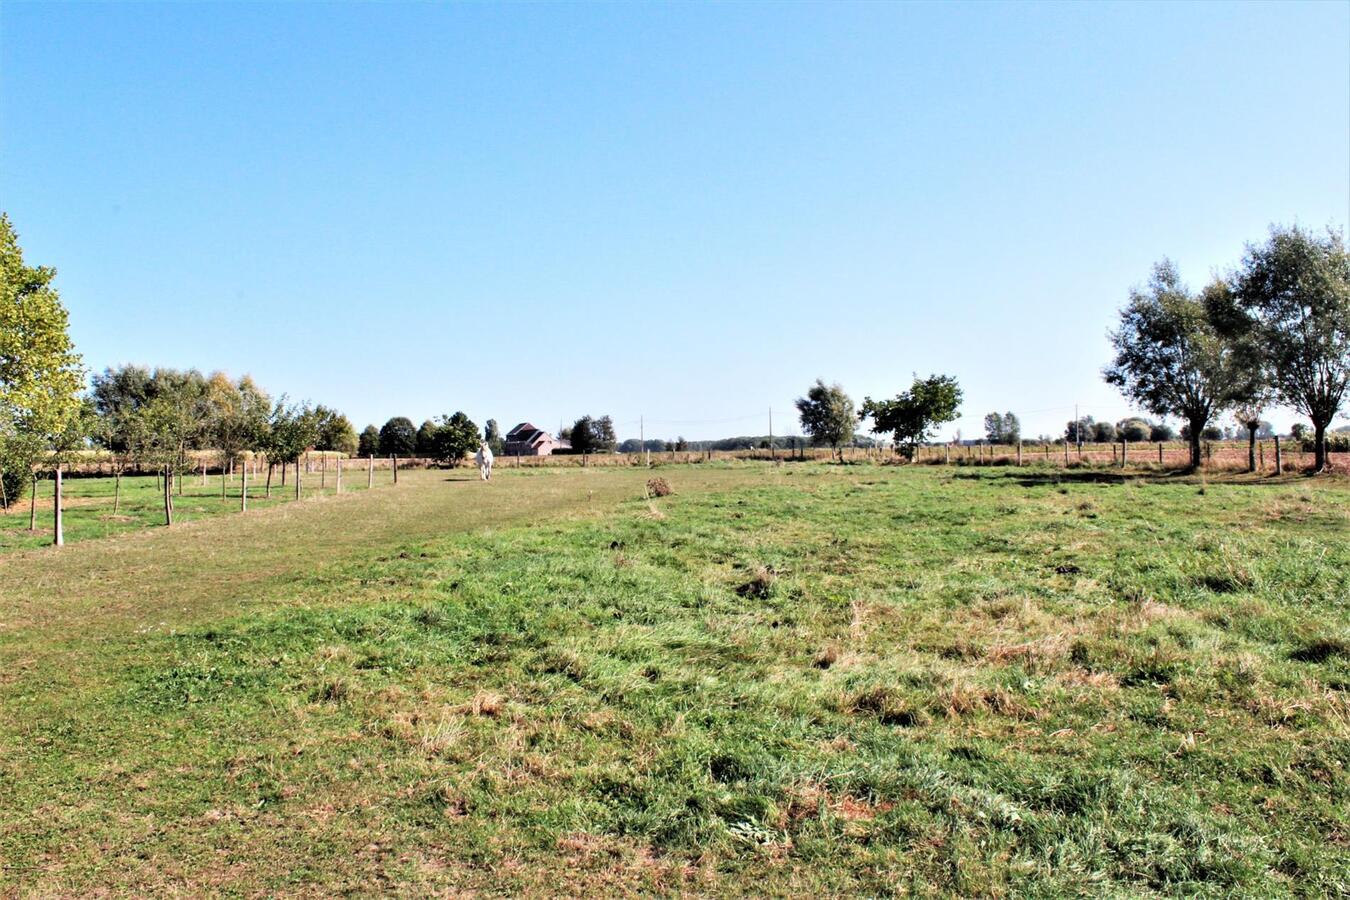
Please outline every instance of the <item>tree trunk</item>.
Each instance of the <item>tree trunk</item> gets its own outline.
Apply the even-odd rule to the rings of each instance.
[[[9,502],[4,481],[4,473],[2,468],[0,468],[0,507],[6,514],[8,511]]]
[[[172,485],[170,469],[166,465],[163,479],[165,522],[166,526],[171,526],[173,523],[173,512]]]
[[[1249,432],[1249,473],[1257,473],[1256,452],[1256,436],[1259,423],[1254,425],[1250,423],[1247,427]]]
[[[280,483],[283,488],[286,486],[287,470],[287,464],[283,461],[281,464],[281,481]]]
[[[1199,422],[1191,421],[1189,425],[1190,468],[1197,471],[1202,465],[1202,447],[1201,440],[1204,424],[1203,420]]]
[[[114,470],[115,484],[114,507],[113,514],[115,517],[118,513],[120,508],[120,483],[123,471],[119,468]]]
[[[227,499],[227,481],[229,465],[229,460],[223,457],[222,460],[221,485],[221,500]]]
[[[248,470],[246,465],[240,465],[241,485],[241,512],[247,510],[247,497],[248,487],[247,483],[248,475]]]
[[[298,457],[296,461],[295,478],[295,498],[297,501],[301,499],[301,489],[302,483],[300,463]]]
[[[273,462],[269,460],[267,472],[265,496],[269,500],[271,496],[271,488],[274,466]]]
[[[1326,428],[1328,423],[1314,420],[1314,472],[1325,472],[1328,466],[1327,453]]]
[[[36,501],[37,479],[36,474],[32,478],[32,482],[30,498],[30,523],[29,532],[36,532]]]
[[[64,546],[64,539],[62,509],[62,466],[56,465],[54,476],[54,546],[59,547]]]

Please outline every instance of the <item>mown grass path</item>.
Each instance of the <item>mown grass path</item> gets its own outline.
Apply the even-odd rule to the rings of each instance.
[[[457,473],[421,473],[395,488],[0,559],[0,891],[279,894],[483,892],[543,895],[641,893],[1068,895],[1086,894],[1327,895],[1350,890],[1350,488],[1336,480],[1209,484],[1077,472],[748,465],[663,468],[677,494],[651,504],[641,499],[642,470],[520,472],[484,486]]]

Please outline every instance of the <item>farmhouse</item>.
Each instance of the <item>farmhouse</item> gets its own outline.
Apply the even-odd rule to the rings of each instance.
[[[527,422],[518,424],[505,436],[504,453],[509,456],[547,456],[560,449],[570,449],[570,442],[557,438]]]

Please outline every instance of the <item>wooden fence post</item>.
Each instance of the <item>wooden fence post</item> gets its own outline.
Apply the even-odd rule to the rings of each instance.
[[[1258,471],[1264,474],[1264,442],[1258,442],[1259,466]]]
[[[393,474],[393,482],[396,486],[398,482],[398,458],[396,454],[391,455]]]
[[[321,458],[321,490],[326,487],[327,453]]]
[[[248,473],[248,465],[240,465],[241,489],[241,512],[247,511]]]
[[[1020,437],[1017,443],[1017,466],[1020,467],[1023,465],[1023,455],[1022,457],[1023,449]]]
[[[1070,461],[1069,438],[1066,436],[1064,440],[1064,462],[1066,467],[1069,465]]]
[[[62,498],[62,468],[60,464],[55,467],[54,482],[54,545],[61,548],[64,544]]]
[[[369,490],[373,487],[373,453],[368,455],[368,481],[367,486]]]
[[[336,467],[336,492],[341,495],[342,491],[343,458],[340,456],[335,459]]]
[[[1280,440],[1277,434],[1274,439],[1275,457],[1275,473],[1277,476],[1282,474],[1282,464]]]
[[[1126,468],[1127,456],[1127,439],[1122,437],[1121,444],[1121,457],[1120,464],[1122,469]]]
[[[301,499],[301,466],[298,457],[295,464],[295,498],[297,501]]]

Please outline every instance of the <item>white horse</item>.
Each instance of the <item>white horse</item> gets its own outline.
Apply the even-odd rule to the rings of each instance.
[[[480,476],[482,480],[487,481],[491,479],[494,457],[490,448],[484,443],[480,443],[480,447],[475,455],[475,459],[480,471]]]

